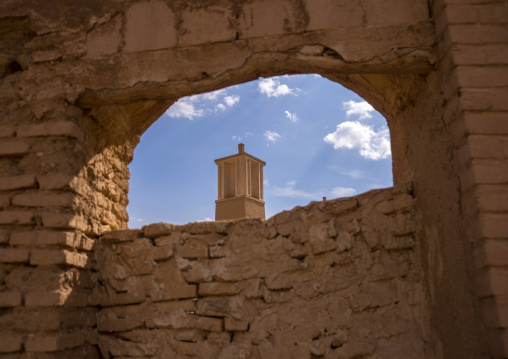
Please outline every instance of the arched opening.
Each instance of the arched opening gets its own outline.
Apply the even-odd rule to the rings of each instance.
[[[109,231],[127,228],[128,165],[140,136],[174,102],[183,96],[204,93],[263,77],[288,74],[317,73],[345,86],[362,96],[386,117],[392,135],[394,195],[416,197],[422,220],[422,255],[400,255],[412,251],[408,228],[395,236],[402,240],[403,248],[393,247],[391,232],[383,226],[394,223],[380,220],[370,231],[355,225],[347,213],[362,201],[339,204],[345,214],[344,227],[369,254],[332,262],[319,259],[315,263],[328,265],[322,272],[311,269],[307,284],[323,278],[339,285],[348,281],[321,273],[372,274],[391,277],[355,285],[358,291],[395,307],[380,323],[379,344],[360,340],[371,334],[358,330],[355,337],[363,347],[383,350],[398,333],[391,320],[415,322],[416,345],[405,346],[406,353],[440,357],[477,357],[486,352],[487,332],[482,328],[479,290],[475,289],[473,251],[497,251],[490,245],[504,238],[496,217],[476,202],[489,197],[476,192],[478,170],[489,176],[498,172],[499,157],[491,164],[488,153],[479,153],[464,111],[496,110],[488,98],[489,80],[499,74],[499,64],[485,68],[485,59],[471,55],[468,32],[497,34],[500,28],[480,25],[472,15],[484,7],[435,1],[286,1],[110,1],[78,9],[57,0],[42,6],[6,4],[1,30],[9,55],[3,59],[2,103],[8,104],[2,111],[2,137],[9,138],[2,147],[4,173],[1,220],[4,232],[0,234],[4,260],[14,261],[13,268],[29,268],[37,274],[34,286],[22,280],[7,283],[11,292],[1,298],[11,306],[7,313],[20,315],[20,320],[4,321],[1,330],[14,333],[11,351],[79,352],[81,347],[98,355],[95,332],[102,343],[114,336],[95,325],[95,313],[101,305],[126,316],[148,302],[146,288],[152,284],[153,262],[173,258],[169,266],[182,270],[190,292],[178,291],[178,295],[194,296],[199,281],[211,279],[199,264],[223,263],[221,250],[202,247],[187,239],[219,241],[229,229],[217,227],[212,234],[207,223],[179,228],[156,224],[141,231]],[[295,213],[284,213],[271,223],[253,230],[261,243],[276,238],[289,245],[283,251],[292,253],[291,231],[320,239],[312,254],[327,257],[331,238],[348,238],[321,215],[308,216],[312,206]],[[214,342],[232,343],[230,350],[236,354],[245,335],[223,336],[221,319],[200,321],[196,331],[180,333],[179,353],[193,355],[193,340],[203,338],[201,330],[215,328]],[[101,264],[94,262],[94,244],[120,248],[133,255],[123,262],[143,278],[123,277],[127,272],[102,270]],[[291,283],[265,274],[249,291],[251,299],[265,302],[292,294]],[[158,340],[139,345],[143,332],[118,334],[114,357],[151,356],[146,350]],[[501,308],[492,302],[484,318],[494,341],[499,339],[504,325],[488,314]],[[340,304],[356,313],[357,308],[384,311],[385,306],[357,300],[353,294]],[[265,264],[263,255],[251,273],[238,262],[227,269],[245,280]],[[185,253],[156,247],[172,240],[170,232],[180,233]],[[348,351],[338,339],[324,349],[347,351],[343,357],[369,356],[371,352]],[[399,217],[393,206],[405,203],[391,198],[380,210],[383,216]],[[391,268],[416,269],[405,274],[383,270],[377,265],[388,258],[395,259]],[[294,274],[307,262],[298,250],[290,255]],[[235,226],[231,237],[248,239],[250,234]],[[325,328],[310,339],[317,347],[329,329]],[[50,265],[54,275],[51,284],[41,280]],[[150,254],[137,258],[136,245],[146,246]],[[472,23],[464,25],[456,15],[458,8]],[[135,330],[147,322],[126,320]],[[66,328],[38,325],[59,323],[65,317]],[[250,242],[239,251],[249,260]],[[498,293],[486,292],[487,302],[496,301]],[[413,190],[396,185],[406,181],[414,182]],[[222,283],[222,294],[238,290]],[[385,293],[404,294],[404,303]],[[425,302],[422,311],[414,309],[419,299]],[[122,346],[132,340],[135,353]],[[237,322],[239,331],[248,331],[250,327]],[[37,325],[27,327],[25,318],[35,320]],[[84,320],[82,307],[88,307],[88,320]],[[306,293],[320,294],[320,285]],[[150,300],[165,290],[160,285]],[[95,280],[95,275],[103,276],[108,283]],[[368,314],[365,327],[373,327]],[[315,350],[309,356],[327,355]],[[376,231],[385,235],[377,242]],[[349,267],[343,273],[337,265]],[[262,294],[268,289],[274,296]]]
[[[167,110],[143,135],[134,153],[134,160],[129,166],[131,174],[129,193],[130,228],[136,228],[150,223],[163,222],[182,224],[198,220],[213,220],[217,195],[217,169],[212,160],[232,154],[236,149],[236,143],[244,142],[248,152],[266,160],[264,188],[266,219],[279,212],[326,198],[348,197],[376,188],[393,186],[389,134],[385,118],[363,99],[351,91],[318,75],[297,75],[261,79],[208,93],[182,98]]]

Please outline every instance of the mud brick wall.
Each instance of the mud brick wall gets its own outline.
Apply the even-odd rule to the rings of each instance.
[[[96,251],[97,264],[100,275],[101,308],[96,316],[101,354],[107,358],[175,358],[179,357],[222,358],[357,358],[371,355],[380,358],[408,357],[425,358],[429,327],[420,267],[421,235],[419,217],[408,184],[397,187],[372,191],[357,197],[312,203],[277,215],[266,222],[259,220],[243,220],[228,222],[199,222],[181,226],[159,223],[146,226],[139,230],[114,231],[104,234]]]
[[[103,307],[97,278],[103,275],[95,259],[95,248],[102,244],[98,237],[109,231],[127,229],[128,166],[141,135],[180,97],[217,90],[258,78],[286,74],[317,73],[356,92],[384,115],[390,128],[394,185],[412,181],[423,241],[416,242],[415,255],[422,260],[418,273],[426,299],[424,312],[432,328],[423,335],[429,348],[424,354],[429,358],[508,358],[508,169],[507,165],[508,9],[505,0],[251,0],[247,1],[121,0],[88,0],[85,7],[72,1],[52,0],[43,1],[0,1],[0,356],[7,358],[100,358],[96,312]],[[130,298],[128,291],[111,291],[112,297]],[[378,351],[388,339],[376,338]],[[375,232],[383,233],[383,222],[376,223]],[[307,228],[301,217],[295,226]],[[243,337],[236,332],[233,342]]]

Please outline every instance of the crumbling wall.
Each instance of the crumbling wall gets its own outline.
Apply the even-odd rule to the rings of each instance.
[[[390,131],[395,185],[412,180],[423,232],[421,277],[430,299],[427,304],[432,328],[428,344],[439,358],[508,357],[508,243],[505,238],[508,228],[506,125],[508,73],[506,56],[508,9],[504,0],[361,0],[293,0],[207,1],[90,0],[83,6],[71,1],[51,0],[42,1],[0,1],[0,353],[8,358],[99,357],[95,313],[102,298],[94,283],[98,273],[93,263],[94,246],[102,233],[127,227],[128,164],[141,134],[175,101],[183,96],[206,92],[258,78],[283,74],[318,73],[357,92],[386,117]]]
[[[179,226],[162,223],[148,225],[139,230],[114,231],[104,234],[96,251],[101,297],[101,308],[96,316],[100,350],[105,358],[175,358],[191,356],[203,358],[357,358],[370,355],[380,358],[432,358],[427,345],[430,330],[420,260],[421,243],[419,214],[408,183],[392,188],[372,191],[356,197],[317,202],[278,214],[266,222],[256,219],[218,222],[200,222]]]

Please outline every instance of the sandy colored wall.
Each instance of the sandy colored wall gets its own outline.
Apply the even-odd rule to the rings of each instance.
[[[101,297],[101,308],[97,315],[98,342],[102,355],[107,358],[132,357],[176,358],[190,356],[203,358],[354,358],[369,356],[380,358],[434,358],[427,301],[421,270],[421,251],[424,240],[421,236],[420,219],[409,183],[392,188],[372,191],[357,197],[320,202],[279,214],[266,222],[252,219],[229,222],[204,222],[178,226],[161,223],[146,226],[139,230],[112,231],[102,236],[96,251]]]
[[[504,1],[434,0],[272,1],[88,1],[86,6],[60,0],[40,2],[7,0],[0,2],[0,354],[7,358],[99,357],[97,314],[103,299],[95,284],[103,274],[95,261],[100,236],[109,231],[126,229],[129,173],[127,166],[142,133],[179,97],[218,89],[264,76],[299,73],[318,73],[351,89],[369,101],[387,119],[391,134],[395,185],[411,181],[422,230],[421,266],[418,273],[428,300],[425,305],[430,325],[428,357],[446,358],[508,358],[508,245],[506,239],[508,220],[506,151],[507,40],[508,10]]]

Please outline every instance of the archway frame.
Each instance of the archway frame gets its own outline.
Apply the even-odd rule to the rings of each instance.
[[[226,2],[211,1],[205,5],[181,2],[148,1],[93,3],[86,9],[77,9],[57,1],[42,8],[7,3],[3,6],[3,26],[18,36],[8,43],[9,53],[2,60],[5,68],[2,87],[7,95],[3,100],[6,125],[2,129],[6,144],[2,154],[14,164],[6,173],[2,189],[8,193],[2,221],[10,252],[20,256],[12,263],[35,266],[45,272],[48,266],[89,269],[93,239],[109,229],[125,228],[129,162],[140,135],[168,106],[182,96],[209,91],[265,76],[298,73],[318,73],[357,92],[386,117],[391,131],[395,183],[411,180],[423,217],[427,251],[422,259],[430,298],[429,310],[444,356],[474,357],[488,345],[493,355],[500,355],[507,325],[500,319],[503,310],[498,301],[499,289],[491,283],[493,273],[484,267],[507,265],[488,254],[501,247],[499,232],[491,228],[504,217],[499,209],[493,217],[487,205],[482,212],[478,170],[483,163],[474,163],[472,157],[486,158],[482,151],[471,147],[467,127],[464,117],[469,105],[460,95],[469,88],[483,88],[490,85],[469,79],[467,71],[458,70],[460,42],[468,42],[454,32],[458,27],[447,17],[457,6],[419,1],[408,6],[405,1],[392,0],[394,10],[375,1],[335,3],[331,8],[328,1],[305,2],[281,1]],[[75,307],[76,291],[48,292],[45,302],[28,287],[16,294],[11,306]],[[456,317],[462,316],[461,331],[453,332]],[[30,352],[25,335],[21,335],[24,348]],[[481,274],[479,290],[474,279]],[[478,260],[473,263],[473,249]]]

